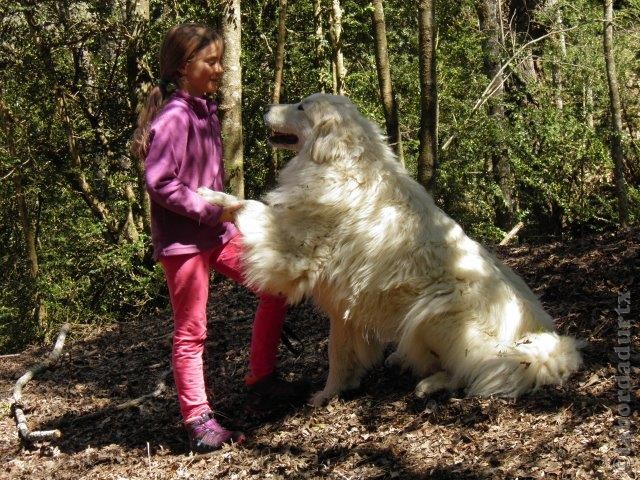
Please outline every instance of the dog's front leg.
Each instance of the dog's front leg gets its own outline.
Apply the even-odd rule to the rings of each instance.
[[[329,348],[329,374],[324,389],[314,394],[311,399],[310,404],[316,407],[322,406],[329,400],[342,391],[352,388],[356,388],[359,384],[360,378],[364,370],[357,358],[352,337],[362,333],[355,333],[351,327],[349,321],[341,318],[331,318],[330,323]]]
[[[228,207],[237,205],[241,202],[237,197],[225,193],[220,191],[215,191],[210,189],[206,187],[199,187],[196,192],[205,199],[209,203],[223,207]]]

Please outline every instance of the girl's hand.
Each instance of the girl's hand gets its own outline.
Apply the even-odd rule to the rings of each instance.
[[[235,222],[235,212],[244,206],[244,202],[238,202],[238,203],[231,205],[224,206],[222,214],[220,218],[220,222]]]

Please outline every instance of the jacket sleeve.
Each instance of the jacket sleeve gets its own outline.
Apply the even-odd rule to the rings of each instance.
[[[145,177],[146,187],[151,199],[161,206],[173,212],[190,218],[200,223],[216,226],[222,213],[221,207],[210,204],[180,180],[178,176],[179,169],[186,154],[189,127],[188,120],[177,115],[170,115],[167,119],[157,123],[150,131],[149,147],[145,161]]]

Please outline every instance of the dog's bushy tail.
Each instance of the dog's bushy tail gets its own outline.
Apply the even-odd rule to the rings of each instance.
[[[528,391],[534,391],[543,385],[564,383],[572,373],[579,369],[582,364],[582,357],[579,351],[583,343],[571,337],[559,335],[553,332],[542,332],[528,335],[517,342],[508,352],[502,353],[497,356],[478,363],[469,376],[467,384],[467,394],[472,395],[487,396],[494,395],[508,397],[517,397]]]

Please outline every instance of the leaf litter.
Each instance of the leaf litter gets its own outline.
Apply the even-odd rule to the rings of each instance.
[[[326,408],[314,409],[304,402],[284,403],[275,398],[260,402],[248,395],[243,386],[255,299],[248,291],[216,275],[209,304],[209,324],[205,363],[209,392],[222,423],[243,430],[249,439],[242,447],[229,446],[207,455],[191,456],[180,421],[175,391],[170,376],[162,393],[124,410],[113,407],[153,392],[170,363],[171,315],[167,309],[134,322],[103,326],[74,326],[59,365],[31,381],[23,393],[30,428],[61,430],[62,439],[22,448],[8,405],[15,380],[48,352],[46,347],[33,347],[18,355],[0,357],[0,387],[5,393],[0,401],[0,478],[23,479],[310,479],[614,479],[639,478],[637,426],[639,399],[638,330],[632,319],[631,387],[630,392],[631,454],[623,457],[617,449],[622,446],[617,380],[618,294],[631,291],[631,321],[639,303],[640,231],[635,229],[575,241],[496,248],[497,255],[524,277],[556,321],[559,331],[587,340],[584,368],[564,386],[545,388],[516,400],[464,398],[462,392],[443,393],[419,401],[413,394],[414,381],[409,374],[381,366],[370,372],[359,389],[332,400]],[[279,371],[286,379],[311,381],[316,389],[321,388],[327,373],[328,321],[309,302],[289,309],[287,326],[300,339],[298,356],[281,346]]]

